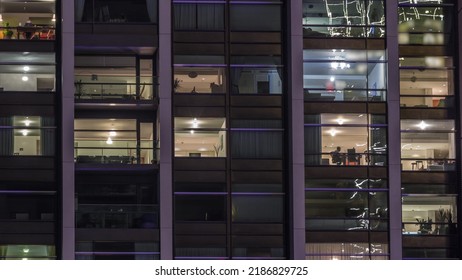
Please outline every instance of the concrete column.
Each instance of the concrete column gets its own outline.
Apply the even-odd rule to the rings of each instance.
[[[389,186],[389,211],[390,257],[391,259],[396,260],[402,259],[402,214],[401,191],[401,154],[400,131],[400,91],[399,82],[400,78],[399,71],[399,57],[398,34],[398,0],[386,1],[386,30],[387,42],[388,64],[388,92],[387,96],[388,112],[388,150],[389,160],[388,164],[389,170],[388,176]]]
[[[304,108],[303,85],[303,40],[302,17],[302,1],[298,0],[292,0],[290,3],[288,19],[290,19],[288,30],[288,63],[287,68],[288,74],[288,84],[289,108],[287,108],[289,120],[290,154],[289,158],[290,194],[291,201],[290,205],[291,209],[291,236],[288,237],[291,239],[291,253],[290,258],[298,260],[305,260],[305,197],[304,188],[305,176],[304,172],[305,168],[304,163]]]
[[[456,81],[454,85],[456,98],[459,101],[456,103],[458,107],[456,111],[459,117],[455,120],[456,124],[456,152],[457,164],[458,172],[459,188],[457,192],[459,196],[459,202],[457,208],[457,213],[458,219],[456,222],[460,225],[462,222],[462,215],[459,214],[462,213],[462,204],[460,198],[462,191],[460,184],[462,171],[461,169],[462,165],[461,159],[462,159],[462,115],[461,113],[462,109],[462,100],[461,96],[462,80],[462,45],[460,41],[462,37],[462,0],[458,0],[456,4],[457,13],[455,21],[457,25],[457,29],[458,33],[456,37],[458,42],[455,47],[455,52],[459,54],[454,56],[454,66],[456,69],[457,76],[454,80]],[[458,233],[459,250],[458,253],[459,259],[462,255],[462,246],[459,244],[462,244],[462,233],[459,228]]]
[[[159,137],[160,141],[160,232],[160,246],[161,259],[168,260],[173,258],[173,213],[172,160],[173,142],[172,137],[173,133],[172,118],[172,63],[171,58],[172,54],[171,21],[171,1],[159,1],[159,48],[158,52],[159,62],[159,75],[158,79],[159,83],[159,112],[158,112],[160,127]]]
[[[75,258],[75,208],[74,195],[75,191],[74,168],[74,76],[74,1],[61,1],[62,19],[61,64],[57,67],[61,67],[62,75],[62,92],[56,92],[62,96],[62,106],[61,110],[62,114],[62,133],[61,137],[62,145],[62,240],[62,258],[66,260],[71,260]]]

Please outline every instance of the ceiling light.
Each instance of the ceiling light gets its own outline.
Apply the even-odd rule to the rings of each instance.
[[[21,132],[23,136],[27,136],[29,132],[28,130],[22,130]]]
[[[334,120],[340,125],[342,125],[345,121],[346,120],[340,117],[339,118]]]
[[[330,135],[334,137],[339,131],[332,128],[333,129],[331,129],[328,131],[327,131]]]
[[[22,251],[27,254],[28,252],[29,254],[29,248],[24,248]]]
[[[112,137],[108,137],[106,141],[106,144],[110,144],[109,145],[113,144],[113,142],[111,138]]]
[[[30,70],[30,67],[28,66],[24,66],[23,69],[26,73],[27,72]]]
[[[199,147],[198,151],[204,152],[208,150],[205,148],[200,148]]]
[[[417,126],[422,130],[425,130],[429,125],[430,127],[430,125],[426,123],[422,120]]]
[[[335,81],[335,77],[333,76],[331,76],[330,79],[331,82],[334,82]]]
[[[0,16],[0,22],[3,22],[3,18],[1,13]]]
[[[197,118],[194,118],[192,122],[193,129],[194,128],[198,128],[198,122]]]
[[[52,20],[50,21],[55,22],[56,20],[56,16],[54,13],[52,16]]]
[[[180,151],[180,148],[176,148],[173,150],[177,151]]]
[[[115,103],[111,103],[108,105],[112,106],[116,106],[116,104]]]
[[[114,131],[110,131],[109,134],[112,138],[113,137],[117,135],[118,134]]]
[[[26,82],[30,79],[26,76],[23,76],[22,79],[22,81]]]
[[[27,119],[24,121],[25,125],[25,126],[29,126],[31,123],[31,121]]]
[[[191,129],[190,134],[194,134],[194,130],[192,130]]]

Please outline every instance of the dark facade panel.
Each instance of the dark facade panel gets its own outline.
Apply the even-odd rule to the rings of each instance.
[[[7,221],[3,222],[0,222],[0,234],[53,234],[54,232],[55,226],[54,222],[32,221]]]
[[[264,170],[271,171],[282,171],[283,169],[283,164],[282,160],[259,160],[245,159],[241,160],[233,159],[231,163],[231,169],[234,170],[243,170],[266,171]]]
[[[211,94],[204,94],[200,95],[194,94],[176,94],[173,100],[174,106],[179,107],[216,107],[225,106],[226,102],[225,95]]]
[[[183,223],[177,222],[174,227],[175,227],[175,234],[180,235],[226,235],[226,224],[224,223],[211,222],[203,223],[193,222],[195,223],[186,223],[188,222]]]
[[[457,241],[455,237],[449,236],[430,236],[432,235],[424,236],[403,236],[403,247],[410,248],[451,248],[457,246]]]
[[[35,52],[56,52],[55,46],[55,42],[51,40],[0,40],[0,50],[7,52],[29,52],[32,50]]]
[[[55,245],[55,235],[53,234],[20,234],[16,233],[12,234],[1,234],[0,232],[0,239],[2,242],[2,244],[17,245],[31,244],[50,245]]]
[[[306,232],[305,236],[306,242],[313,243],[325,243],[342,242],[346,242],[369,243],[370,241],[369,237],[369,233],[365,231],[363,232],[353,232],[355,231],[347,232],[340,232],[319,231],[315,232]],[[373,234],[376,236],[374,238],[375,242],[382,243],[388,243],[388,232],[378,232]]]
[[[0,116],[13,116],[11,115],[18,116],[54,116],[54,106],[52,105],[19,105],[19,104],[15,106],[9,105],[0,105]]]
[[[284,229],[283,225],[281,224],[242,224],[234,223],[232,226],[232,234],[237,235],[283,235]]]
[[[94,228],[90,229],[76,229],[76,241],[120,241],[143,242],[155,242],[159,241],[159,231],[156,229],[97,229]]]
[[[255,96],[237,95],[235,96],[231,96],[231,106],[242,107],[278,107],[282,106],[282,96],[278,95],[279,96],[266,96],[268,95],[260,96]]]
[[[328,178],[332,179],[353,178],[368,178],[368,167],[350,166],[339,167],[333,166],[329,166],[327,167],[305,167],[305,178]]]
[[[175,171],[174,176],[174,181],[177,182],[205,182],[203,183],[212,182],[226,182],[226,172],[222,171]]]
[[[52,157],[36,156],[2,156],[0,162],[0,169],[22,169],[20,168],[29,169],[54,169],[54,160]]]
[[[408,183],[412,183],[433,184],[447,184],[457,182],[457,174],[454,172],[419,172],[405,171],[407,172],[402,172],[401,177],[403,184]]]
[[[452,55],[450,50],[445,46],[431,45],[426,46],[422,45],[400,45],[399,48],[399,52],[400,56],[406,57],[411,56],[409,57],[416,56],[426,56],[430,54],[433,56],[443,56]]]
[[[320,39],[303,39],[303,49],[332,49],[334,45],[336,49],[375,49],[379,50],[381,49],[385,49],[385,40],[381,39],[365,39],[343,38],[324,38]]]
[[[174,113],[176,117],[224,117],[226,116],[226,112],[224,107],[178,107],[178,106],[174,108]]]
[[[178,157],[174,159],[174,169],[177,170],[226,170],[226,159],[222,158],[184,158]]]
[[[176,43],[173,47],[173,53],[176,55],[224,55],[225,52],[224,47],[222,44],[214,44],[208,43],[210,44],[196,43]]]
[[[257,248],[266,248],[271,247],[271,248],[284,246],[284,242],[282,236],[238,236],[234,235],[233,237],[232,235],[232,241],[233,247]]]
[[[365,103],[353,102],[355,103],[348,103],[342,102],[344,103],[321,102],[305,102],[304,106],[304,110],[305,114],[337,113],[341,112],[346,113],[360,113],[364,114],[367,113],[367,104]]]
[[[452,110],[437,108],[401,108],[400,112],[401,114],[401,119],[454,119],[455,115],[453,111]]]
[[[241,108],[233,107],[235,108],[231,108],[231,118],[234,119],[278,119],[282,118],[282,109],[280,108]]]
[[[188,247],[199,248],[222,247],[226,247],[226,235],[206,235],[202,236],[192,235],[175,235],[174,241],[175,247]]]
[[[52,170],[42,170],[28,169],[23,168],[19,169],[0,169],[0,176],[2,179],[2,181],[23,182],[53,182],[55,179],[55,172]],[[27,174],[27,176],[24,175]]]
[[[231,181],[234,183],[245,183],[249,184],[254,183],[283,183],[283,176],[282,172],[272,171],[259,172],[243,171],[233,171],[231,174]]]
[[[231,32],[230,35],[230,39],[232,43],[242,43],[240,42],[247,43],[281,43],[281,38],[282,40],[281,33],[279,32]]]
[[[173,37],[173,41],[176,43],[193,43],[197,42],[202,43],[224,43],[225,40],[223,32],[187,32],[175,31]]]
[[[33,105],[37,106],[42,105],[48,105],[53,106],[55,103],[55,97],[56,97],[55,93],[48,93],[42,92],[44,93],[20,92],[2,92],[0,95],[2,105]]]
[[[236,44],[231,44],[230,49],[230,54],[233,55],[281,55],[282,53],[282,48],[280,44],[240,44],[234,43]]]

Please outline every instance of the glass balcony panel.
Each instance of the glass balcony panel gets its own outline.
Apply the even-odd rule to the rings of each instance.
[[[441,108],[439,109],[446,108],[444,109],[450,108],[454,108],[455,100],[454,96],[447,96],[435,95],[431,96],[419,95],[415,96],[407,95],[405,96],[401,95],[400,100],[400,106],[403,108],[407,108],[411,107],[416,108]]]
[[[244,67],[232,66],[230,75],[231,91],[234,94],[282,94],[283,83],[282,76],[282,67],[268,67],[262,68]]]
[[[134,205],[126,204],[79,204],[76,213],[76,228],[134,228],[153,229],[159,227],[159,212],[157,206],[149,205],[142,205],[138,204]]]
[[[78,22],[119,24],[128,23],[154,24],[157,23],[158,5],[157,0],[148,0],[150,1],[142,0],[87,0],[85,1],[75,1],[75,21]]]

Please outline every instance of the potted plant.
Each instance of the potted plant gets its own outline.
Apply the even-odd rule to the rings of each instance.
[[[420,220],[416,218],[416,219],[418,223],[416,224],[420,227],[419,228],[418,232],[421,234],[431,234],[432,232],[432,226],[433,222],[432,219],[428,218],[428,220],[422,219]]]
[[[13,31],[9,28],[10,26],[9,22],[5,22],[4,25],[5,29],[4,27],[3,32],[4,39],[11,39],[13,35]]]
[[[173,82],[173,91],[176,92],[177,92],[177,90],[181,87],[180,84],[183,81],[177,78],[175,78]]]

